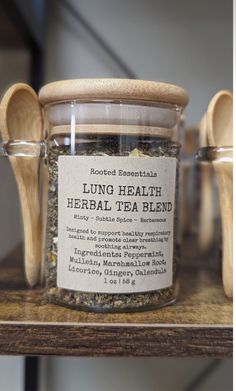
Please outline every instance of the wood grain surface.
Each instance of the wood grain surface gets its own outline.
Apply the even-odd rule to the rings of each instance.
[[[153,81],[109,78],[111,79],[92,79],[80,79],[56,81],[48,84],[42,87],[39,93],[39,99],[42,105],[59,101],[83,99],[82,100],[100,100],[104,99],[113,100],[133,100],[158,102],[177,105],[184,107],[188,104],[188,96],[186,91],[181,87],[167,83]]]
[[[180,272],[180,290],[177,303],[171,306],[152,311],[132,313],[107,314],[78,311],[51,304],[47,304],[44,298],[44,289],[38,288],[33,290],[26,288],[23,277],[23,263],[18,251],[6,261],[0,264],[0,354],[41,355],[88,356],[168,356],[185,357],[189,356],[214,357],[230,357],[232,353],[232,302],[225,297],[220,276],[219,263],[215,258],[198,258],[196,253],[193,258],[190,245]]]

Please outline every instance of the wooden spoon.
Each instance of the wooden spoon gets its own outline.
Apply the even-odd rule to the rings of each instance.
[[[199,229],[198,238],[200,250],[203,252],[209,250],[213,242],[214,236],[214,204],[213,200],[212,177],[212,167],[209,167],[209,165],[201,165],[200,169],[201,171],[200,201],[199,220]],[[207,117],[205,113],[200,122],[199,127],[199,146],[204,147],[208,146],[207,131]]]
[[[25,273],[28,284],[32,287],[37,284],[40,275],[41,253],[41,222],[39,192],[39,158],[35,157],[11,157],[10,159],[17,182],[20,199],[24,232],[24,253]],[[0,124],[1,134],[3,141],[14,140],[31,140],[38,141],[42,140],[42,121],[41,108],[36,94],[32,88],[26,84],[18,83],[9,88],[2,99]]]
[[[215,171],[219,192],[220,208],[221,212],[223,241],[222,247],[223,249],[223,262],[222,269],[224,290],[227,296],[231,298],[233,295],[233,242],[232,234],[233,226],[233,163],[223,163],[219,161],[214,161],[213,164]],[[207,112],[207,128],[209,145],[220,147],[233,145],[233,120],[232,116],[233,110],[233,101],[232,94],[228,91],[219,91],[212,99],[209,104]]]

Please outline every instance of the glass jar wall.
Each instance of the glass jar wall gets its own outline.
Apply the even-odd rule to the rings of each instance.
[[[44,90],[44,102],[45,131],[47,135],[48,165],[49,180],[48,189],[46,247],[46,296],[50,302],[64,305],[79,309],[99,311],[133,311],[160,307],[174,302],[176,298],[176,275],[179,253],[176,241],[179,155],[178,130],[182,105],[166,101],[160,102],[124,98],[114,99],[98,99],[98,93],[89,99],[67,99],[52,101],[45,100]],[[51,94],[50,100],[55,100],[55,95]]]

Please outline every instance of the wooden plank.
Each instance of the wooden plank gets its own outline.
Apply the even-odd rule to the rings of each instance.
[[[176,304],[161,309],[150,311],[131,313],[97,313],[72,310],[68,308],[51,304],[47,304],[43,296],[44,292],[40,289],[34,290],[28,290],[0,291],[0,323],[6,321],[30,323],[39,323],[43,322],[50,323],[70,323],[74,324],[81,323],[106,323],[151,324],[194,325],[210,325],[208,326],[222,325],[227,326],[232,325],[232,308],[231,303],[224,300],[224,294],[210,286],[205,294],[199,286],[198,291],[194,291],[194,284],[192,296],[185,297],[186,291],[180,292],[179,298]],[[189,284],[193,280],[189,278]]]
[[[0,340],[1,354],[10,355],[16,354],[21,355],[46,355],[79,356],[135,356],[202,357],[215,357],[219,358],[230,357],[232,353],[232,328],[224,328],[223,334],[221,328],[206,327],[155,327],[149,328],[144,326],[140,327],[120,326],[115,325],[105,326],[91,326],[33,325],[14,325],[8,324],[6,325],[0,324]]]

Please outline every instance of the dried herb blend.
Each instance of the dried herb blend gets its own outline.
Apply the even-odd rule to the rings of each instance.
[[[133,293],[103,293],[83,292],[79,290],[70,290],[57,287],[57,265],[58,243],[58,158],[62,155],[71,155],[71,146],[59,145],[62,139],[58,138],[56,142],[51,142],[48,158],[49,168],[49,189],[48,212],[47,237],[47,297],[50,302],[58,303],[85,309],[93,309],[99,311],[127,311],[141,309],[158,307],[174,301],[175,298],[176,266],[178,262],[177,256],[178,252],[175,244],[173,252],[173,283],[167,288],[145,292]],[[179,149],[178,144],[170,141],[157,138],[154,140],[149,137],[123,137],[122,142],[120,136],[94,135],[95,136],[77,137],[75,154],[83,156],[110,156],[131,157],[138,157],[141,159],[151,157],[170,157],[178,159]],[[178,186],[176,177],[176,187]]]

